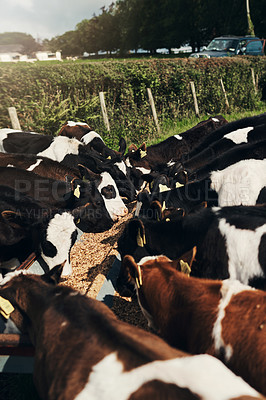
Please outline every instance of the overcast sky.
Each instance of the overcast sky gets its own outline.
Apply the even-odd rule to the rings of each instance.
[[[101,7],[104,6],[108,7],[112,2],[112,0],[0,0],[0,33],[9,32],[21,32],[30,34],[36,39],[50,39],[56,35],[60,35],[67,31],[75,29],[76,25],[84,19],[89,19],[93,17],[93,14],[97,15],[101,14]]]

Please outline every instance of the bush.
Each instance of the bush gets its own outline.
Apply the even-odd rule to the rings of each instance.
[[[22,129],[56,135],[62,124],[68,120],[86,121],[103,136],[109,145],[116,144],[121,136],[136,143],[152,138],[157,134],[147,96],[147,88],[151,87],[160,124],[170,119],[179,120],[194,114],[193,99],[189,82],[194,80],[200,113],[209,114],[225,113],[226,109],[225,98],[219,81],[222,77],[231,110],[236,111],[256,109],[260,100],[262,91],[266,84],[266,57],[243,57],[202,59],[150,59],[134,61],[130,60],[90,62],[67,62],[56,64],[37,63],[33,64],[0,64],[0,91],[1,95],[0,108],[0,127],[11,127],[7,111],[8,106],[16,106]],[[98,93],[104,91],[111,132],[107,132],[103,122]],[[251,67],[258,78],[259,92],[255,93],[251,73]]]

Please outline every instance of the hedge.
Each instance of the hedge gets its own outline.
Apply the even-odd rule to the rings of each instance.
[[[87,62],[38,63],[32,64],[21,63],[0,65],[0,127],[11,127],[7,107],[16,106],[22,129],[57,135],[60,126],[67,120],[85,121],[104,136],[111,145],[121,136],[137,143],[150,138],[156,134],[156,130],[147,96],[147,88],[151,87],[160,124],[167,120],[179,120],[192,115],[194,110],[190,81],[194,81],[200,113],[213,115],[226,112],[225,99],[219,79],[223,80],[230,107],[233,112],[256,109],[266,85],[266,57],[241,57],[229,58],[195,59],[173,59],[119,60]],[[107,133],[102,117],[99,98],[99,91],[105,92],[105,99],[111,128],[111,132]],[[251,69],[252,67],[258,82],[258,92],[254,90]]]

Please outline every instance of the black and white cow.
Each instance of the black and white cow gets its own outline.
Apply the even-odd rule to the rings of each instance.
[[[251,143],[235,147],[229,150],[217,157],[212,161],[197,170],[191,174],[190,173],[184,174],[183,172],[183,180],[190,181],[200,180],[207,177],[209,173],[213,171],[222,170],[240,161],[254,159],[258,160],[262,160],[266,158],[266,139],[255,143]],[[178,174],[176,179],[180,181],[180,174]]]
[[[219,127],[228,123],[222,116],[218,115],[219,116],[211,117],[207,121],[202,121],[192,128],[181,134],[172,136],[157,144],[148,147],[144,144],[138,148],[133,145],[130,146],[128,152],[125,156],[125,161],[128,167],[139,169],[142,173],[148,173],[152,170],[160,170],[168,164],[180,160],[183,154],[187,153],[192,149],[207,136],[212,136],[213,132]]]
[[[79,166],[80,164],[84,165],[96,173],[99,174],[106,172],[110,175],[110,181],[112,178],[117,187],[119,194],[124,201],[130,202],[136,199],[136,195],[137,191],[131,178],[130,170],[125,164],[121,156],[115,158],[109,159],[103,159],[100,155],[96,155],[94,151],[89,153],[87,150],[80,152],[79,159]],[[71,165],[72,161],[67,164]]]
[[[65,262],[63,271],[63,275],[69,275],[72,271],[70,260],[70,251],[77,238],[77,228],[75,224],[75,217],[70,211],[54,209],[46,204],[37,201],[32,198],[5,186],[0,186],[0,268],[2,273],[15,269],[33,252],[45,262],[45,266],[50,269],[56,264]]]
[[[181,163],[172,164],[171,169],[172,171],[169,171],[169,175],[173,175],[173,171],[176,173],[181,169],[185,171],[189,174],[193,173],[210,162],[214,160],[219,156],[225,153],[231,149],[236,149],[245,145],[248,143],[254,143],[266,140],[266,124],[262,125],[252,126],[241,128],[224,135],[222,138],[214,142],[208,146],[200,152],[188,160]]]
[[[197,181],[195,181],[174,189],[170,189],[164,186],[156,185],[159,189],[150,194],[145,190],[138,194],[137,216],[144,215],[149,209],[152,202],[156,200],[160,202],[164,208],[182,208],[186,214],[190,212],[197,206],[206,201],[208,206],[213,206],[217,205],[221,206],[246,205],[253,205],[266,202],[265,192],[266,180],[266,160],[254,159],[247,160],[242,160],[222,170],[213,171],[208,173],[207,177]]]
[[[74,179],[68,182],[48,178],[40,176],[32,172],[13,167],[0,167],[0,184],[8,186],[25,195],[45,204],[50,208],[73,210],[79,221],[78,227],[85,232],[101,232],[110,228],[117,217],[115,198],[113,191],[113,187],[104,181],[106,173],[102,173],[103,177],[99,175],[93,174],[89,171],[86,171],[90,176],[90,181],[84,181],[80,179]]]
[[[77,139],[85,145],[87,150],[95,150],[98,154],[98,158],[96,152],[86,153],[85,155],[86,159],[82,161],[87,165],[87,157],[89,156],[94,160],[92,165],[89,166],[93,171],[99,173],[105,171],[109,172],[115,181],[121,196],[126,198],[130,201],[135,200],[136,190],[130,179],[129,170],[124,161],[123,158],[126,148],[126,141],[121,137],[119,141],[119,150],[117,151],[110,149],[104,142],[101,136],[85,123],[81,122],[68,121],[67,123],[63,125],[59,133],[59,135]],[[103,158],[99,157],[100,154]]]
[[[192,265],[191,276],[214,279],[237,279],[243,283],[266,290],[266,255],[265,251],[266,241],[266,206],[235,206],[233,207],[221,207],[205,208],[194,214],[176,218],[172,221],[155,221],[135,219],[129,221],[118,241],[118,250],[122,259],[126,255],[132,255],[137,262],[145,256],[153,256],[164,255],[174,260],[196,246],[197,250],[196,257]],[[118,290],[121,291],[127,280],[122,269],[118,279]]]
[[[92,158],[92,153],[87,150],[85,146],[76,139],[70,139],[67,137],[55,137],[46,135],[34,134],[27,132],[14,132],[7,129],[0,129],[0,149],[4,152],[31,154],[35,154],[42,157],[47,157],[59,162],[68,167],[73,168],[77,168],[81,164],[89,167],[97,165],[98,161],[96,157]],[[102,192],[105,203],[107,203],[112,217],[115,221],[119,217],[124,215],[127,213],[127,209],[120,196],[114,180],[107,171],[101,174],[102,183],[106,186],[101,187]]]
[[[203,140],[196,146],[190,151],[182,157],[184,161],[193,157],[197,155],[202,151],[206,149],[214,143],[221,139],[226,137],[227,139],[232,141],[235,143],[239,143],[247,141],[247,137],[249,136],[249,132],[252,131],[253,127],[266,124],[266,113],[262,113],[251,117],[247,117],[239,120],[233,121],[219,128],[214,132]]]

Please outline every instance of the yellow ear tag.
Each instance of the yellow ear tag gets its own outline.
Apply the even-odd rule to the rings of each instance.
[[[137,245],[140,247],[144,247],[144,243],[143,238],[142,238],[140,233],[140,229],[138,230],[137,239]]]
[[[143,240],[144,246],[146,244],[146,240],[145,233],[143,233]]]
[[[140,158],[144,158],[147,154],[147,151],[140,150]]]
[[[7,320],[10,316],[10,315],[14,310],[14,308],[11,303],[7,300],[0,296],[0,314],[3,315]]]
[[[168,186],[160,184],[159,185],[159,192],[162,193],[160,192],[170,191],[171,190]]]
[[[166,220],[164,221],[169,222],[170,220],[170,218],[166,218]]]
[[[139,279],[139,284],[141,287],[142,283],[142,274],[140,265],[138,265],[138,269]]]
[[[136,279],[137,288],[140,289],[140,286],[139,281],[137,276]]]
[[[183,261],[184,260],[180,260],[180,262],[181,272],[182,272],[189,276],[191,272],[191,269],[188,263]]]
[[[162,213],[166,208],[166,204],[164,200],[162,207]]]
[[[111,156],[108,156],[107,159],[111,159]]]
[[[80,198],[80,188],[79,190],[80,186],[81,185],[77,185],[77,186],[74,191],[74,196],[78,198]]]
[[[176,186],[174,187],[178,188],[184,186],[184,185],[178,182],[176,182]]]
[[[79,224],[81,220],[80,221],[80,217],[76,222],[78,224]]]

